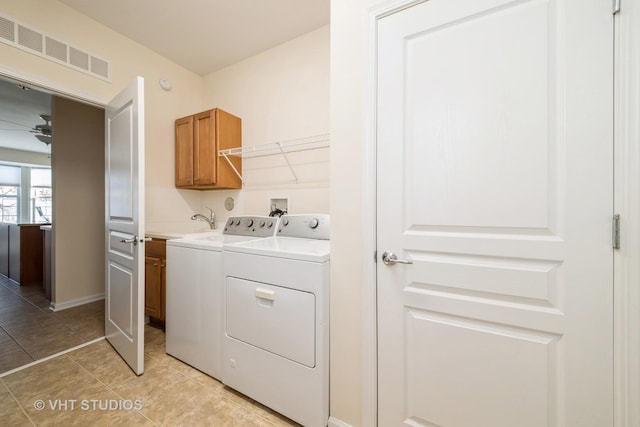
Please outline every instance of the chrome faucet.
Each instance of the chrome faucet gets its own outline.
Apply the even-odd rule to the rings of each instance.
[[[207,207],[205,208],[210,211],[210,216],[208,219],[205,215],[201,214],[194,214],[191,218],[191,220],[202,220],[206,222],[207,222],[210,227],[210,229],[216,229],[215,216],[215,214],[212,209],[211,209]]]

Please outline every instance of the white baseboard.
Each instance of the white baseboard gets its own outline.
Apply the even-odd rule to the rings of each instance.
[[[336,418],[332,417],[330,417],[328,423],[328,427],[352,427],[351,425],[344,422]]]
[[[68,301],[57,303],[52,302],[49,308],[53,311],[59,311],[82,305],[100,300],[104,300],[106,294],[103,293],[94,295],[80,298]]]

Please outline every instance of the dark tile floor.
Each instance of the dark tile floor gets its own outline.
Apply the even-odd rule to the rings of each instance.
[[[0,373],[7,371],[104,336],[104,300],[99,301],[57,312],[49,310],[49,301],[45,298],[43,289],[38,286],[21,286],[0,274]]]

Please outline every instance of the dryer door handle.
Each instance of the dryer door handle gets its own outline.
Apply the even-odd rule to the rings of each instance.
[[[267,289],[261,288],[256,288],[255,291],[255,296],[258,298],[266,300],[273,301],[275,300],[275,291]]]

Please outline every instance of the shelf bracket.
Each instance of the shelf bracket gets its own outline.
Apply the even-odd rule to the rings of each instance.
[[[224,158],[231,168],[241,181],[242,183],[243,181],[243,177],[231,161],[232,160],[228,157],[228,153],[227,150],[221,150],[220,153]]]
[[[285,152],[281,142],[276,142],[276,143],[288,166],[291,172],[294,177],[296,183],[298,183],[298,177],[293,168],[290,162],[286,152]]]
[[[222,156],[242,182],[244,182],[242,175],[233,164],[229,156],[239,156],[242,158],[258,157],[276,155],[282,155],[297,184],[299,179],[288,156],[289,152],[304,151],[314,149],[329,147],[329,134],[323,134],[310,137],[277,142],[261,145],[241,147],[220,150],[218,155]]]

